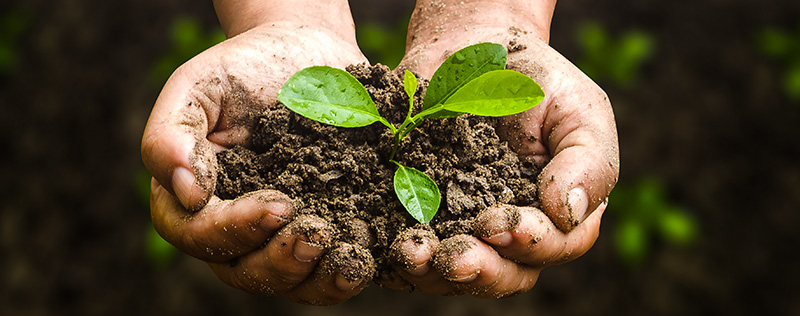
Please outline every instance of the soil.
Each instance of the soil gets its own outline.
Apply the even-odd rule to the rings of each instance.
[[[460,234],[473,234],[473,222],[479,211],[500,203],[537,206],[536,181],[539,169],[530,162],[520,160],[498,136],[495,129],[496,119],[467,115],[449,119],[429,120],[418,127],[401,145],[395,158],[402,164],[423,171],[439,185],[442,199],[438,213],[429,224],[419,224],[406,212],[393,191],[393,177],[396,167],[388,161],[392,143],[392,133],[380,123],[361,128],[342,128],[319,123],[296,114],[281,104],[276,104],[259,116],[250,148],[239,146],[218,154],[217,196],[229,200],[254,190],[271,189],[281,191],[293,198],[296,213],[322,217],[334,226],[334,240],[332,248],[368,249],[375,261],[376,281],[389,277],[392,268],[388,249],[400,233],[411,228],[418,234],[422,231],[433,231],[440,240]],[[408,110],[408,98],[403,89],[402,75],[381,64],[370,66],[362,64],[346,68],[368,89],[382,116],[399,126]],[[347,267],[349,261],[365,260],[364,251],[337,251],[336,259],[345,260],[333,266]],[[354,280],[368,277],[372,269],[363,269],[360,275],[350,269],[345,276]],[[413,104],[421,104],[427,82],[420,78],[420,87]]]

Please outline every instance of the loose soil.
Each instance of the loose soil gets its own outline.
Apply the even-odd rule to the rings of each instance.
[[[319,123],[296,114],[279,103],[265,111],[258,120],[250,148],[236,147],[218,154],[219,173],[216,194],[223,199],[231,199],[251,191],[265,189],[279,190],[293,198],[297,214],[315,215],[324,218],[334,226],[333,249],[347,247],[351,251],[336,251],[338,259],[345,260],[333,266],[345,267],[348,261],[370,260],[365,251],[355,251],[351,245],[369,250],[376,267],[375,281],[388,277],[391,270],[388,249],[399,234],[411,227],[431,231],[440,239],[462,234],[473,234],[473,220],[480,211],[499,203],[537,206],[536,181],[539,171],[531,162],[521,161],[498,136],[495,129],[496,119],[466,115],[450,119],[430,120],[420,125],[402,144],[395,159],[401,163],[423,171],[439,185],[442,197],[439,211],[430,224],[419,224],[406,212],[393,191],[393,175],[396,167],[389,162],[392,140],[391,132],[380,123],[361,128],[341,128]],[[382,116],[397,124],[401,123],[407,113],[408,97],[404,94],[402,75],[382,65],[369,66],[361,64],[346,68],[368,89]],[[372,272],[368,265],[360,274],[349,269],[346,278],[354,280],[366,277]],[[421,104],[427,82],[420,78],[420,90],[415,97],[415,104]],[[349,259],[346,254],[358,254]]]

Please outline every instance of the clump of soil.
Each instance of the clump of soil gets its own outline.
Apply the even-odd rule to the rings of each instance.
[[[532,163],[523,161],[498,138],[495,129],[495,119],[468,115],[448,119],[428,120],[411,133],[401,146],[395,158],[401,163],[425,172],[439,185],[442,196],[442,203],[437,214],[429,225],[418,224],[404,209],[393,191],[393,176],[396,167],[389,162],[392,140],[391,132],[380,123],[360,128],[341,128],[319,123],[296,114],[279,103],[264,112],[257,122],[251,148],[237,147],[218,154],[218,172],[217,195],[227,200],[251,191],[263,189],[280,190],[294,199],[297,213],[314,215],[324,218],[334,225],[334,248],[344,245],[350,249],[352,245],[368,250],[374,259],[377,272],[376,280],[387,277],[392,268],[388,258],[389,247],[400,233],[412,227],[432,231],[441,239],[461,234],[473,234],[473,221],[478,212],[499,203],[537,206],[536,181],[539,171]],[[382,65],[369,66],[353,64],[347,68],[368,90],[382,115],[395,124],[401,123],[407,112],[408,98],[403,89],[402,74]],[[427,82],[420,78],[420,90],[415,97],[414,105],[421,104]],[[357,279],[366,275],[357,275],[350,269],[348,278]]]

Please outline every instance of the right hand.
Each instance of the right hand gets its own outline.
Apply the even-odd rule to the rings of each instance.
[[[550,21],[556,1],[505,1],[506,5],[498,5],[496,1],[420,0],[410,22],[408,48],[399,68],[410,69],[429,79],[450,54],[464,47],[481,42],[493,42],[517,48],[508,55],[508,67],[529,76],[542,86],[546,96],[539,105],[519,114],[503,118],[497,133],[522,157],[528,158],[544,167],[539,177],[537,188],[542,208],[496,205],[480,212],[474,222],[475,236],[459,235],[440,241],[434,235],[417,232],[416,238],[398,238],[392,250],[402,277],[423,292],[442,294],[468,293],[479,297],[504,297],[526,292],[534,286],[542,269],[573,260],[588,251],[597,239],[602,215],[606,208],[606,198],[616,183],[619,172],[619,147],[612,108],[604,92],[574,65],[547,44]],[[460,14],[460,12],[478,12],[482,14]]]
[[[175,71],[164,86],[152,110],[142,141],[142,155],[145,165],[153,176],[151,184],[151,216],[155,228],[163,238],[182,251],[207,262],[220,279],[230,285],[254,294],[265,295],[281,294],[295,301],[317,304],[331,304],[343,301],[358,293],[369,281],[347,282],[338,271],[324,273],[314,270],[332,236],[329,224],[320,218],[305,216],[295,216],[290,197],[276,191],[256,191],[233,200],[223,200],[213,195],[216,182],[216,153],[238,144],[246,144],[255,118],[261,110],[275,105],[278,89],[293,73],[307,66],[326,65],[342,68],[348,65],[367,61],[355,43],[355,39],[344,38],[326,30],[288,22],[279,22],[254,27],[211,48],[193,58]]]

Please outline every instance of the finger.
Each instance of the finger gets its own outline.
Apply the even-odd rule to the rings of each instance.
[[[229,262],[209,264],[213,271],[224,283],[256,295],[273,295],[287,292],[309,277],[316,266],[319,259],[325,252],[332,238],[332,232],[328,223],[321,218],[305,215],[301,215],[284,227],[268,242],[264,248],[252,252]]]
[[[544,213],[538,209],[530,207],[519,207],[503,205],[487,209],[478,214],[475,221],[475,231],[476,235],[494,248],[499,254],[505,258],[540,268],[563,263],[573,260],[587,252],[593,245],[599,234],[600,221],[607,204],[603,203],[582,223],[569,233],[565,233],[558,229]]]
[[[435,234],[428,230],[414,229],[407,229],[400,234],[395,240],[390,247],[390,257],[400,276],[414,286],[414,288],[426,293],[437,294],[441,295],[457,293],[457,290],[452,282],[448,281],[437,271],[431,267],[433,264],[432,257],[439,247],[439,241]]]
[[[285,195],[277,191],[269,190],[256,191],[242,196],[234,200],[221,200],[215,197],[200,212],[188,213],[180,203],[154,178],[151,185],[151,215],[154,227],[161,236],[181,251],[205,261],[221,262],[237,257],[258,247],[271,237],[278,229],[290,221],[294,214],[291,200]]]
[[[521,57],[509,58],[509,67],[530,75],[542,86],[546,96],[540,105],[511,119],[520,137],[511,140],[521,155],[542,162],[542,157],[550,157],[539,177],[538,188],[543,210],[561,231],[569,231],[586,218],[608,195],[616,183],[619,172],[619,153],[617,135],[613,112],[607,96],[596,84],[565,58],[543,43],[529,45],[525,53],[541,53],[542,57],[532,61]]]
[[[526,265],[516,263],[502,257],[491,247],[472,236],[464,235],[457,235],[443,241],[433,259],[434,267],[447,279],[455,283],[457,288],[473,296],[498,298],[516,295],[530,290],[536,283],[540,270]]]
[[[176,194],[182,205],[191,210],[197,210],[207,202],[214,190],[216,180],[215,169],[215,145],[207,140],[206,136],[216,126],[222,94],[221,78],[217,75],[214,80],[197,81],[190,78],[193,74],[190,68],[191,63],[187,63],[174,72],[163,88],[153,108],[144,132],[141,151],[144,164],[155,178],[170,192]]]
[[[375,271],[373,258],[368,250],[358,245],[341,243],[321,259],[318,266],[313,275],[285,294],[287,298],[296,302],[315,305],[331,305],[343,302],[361,292],[369,283]]]

